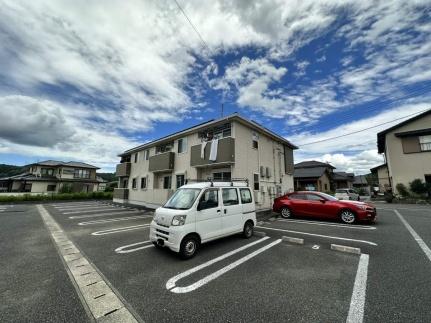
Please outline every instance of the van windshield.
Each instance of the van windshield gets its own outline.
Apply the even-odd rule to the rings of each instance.
[[[188,188],[184,188],[182,189],[178,189],[174,194],[166,203],[163,207],[165,208],[174,209],[186,210],[190,208],[193,204],[198,196],[201,190],[201,189]]]
[[[337,188],[336,193],[346,193],[349,192],[345,189],[338,189]]]

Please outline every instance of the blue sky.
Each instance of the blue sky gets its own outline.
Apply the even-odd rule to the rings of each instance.
[[[383,161],[376,148],[376,133],[395,124],[392,120],[409,116],[431,108],[431,1],[236,1],[178,1],[204,39],[205,45],[172,0],[136,1],[105,1],[102,7],[99,1],[3,1],[0,10],[0,113],[0,162],[20,165],[44,159],[79,160],[97,165],[105,171],[112,171],[118,161],[117,154],[126,149],[181,129],[219,116],[222,102],[226,114],[237,112],[262,124],[285,137],[301,148],[295,152],[295,161],[313,159],[330,162],[340,170],[364,173]],[[383,124],[379,127],[315,144],[306,144]]]

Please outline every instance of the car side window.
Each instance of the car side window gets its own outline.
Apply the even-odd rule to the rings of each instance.
[[[242,188],[241,190],[240,188],[241,203],[243,204],[252,203],[252,198],[250,190],[246,188]]]
[[[307,200],[306,196],[304,195],[306,194],[291,194],[289,197],[289,199],[294,200]]]
[[[236,188],[223,188],[222,191],[223,204],[226,206],[239,204],[239,202],[237,190]]]
[[[218,189],[207,189],[203,194],[200,199],[199,204],[199,209],[201,210],[213,208],[218,207],[219,203],[218,193]]]
[[[320,201],[322,198],[320,196],[313,194],[307,194],[307,199],[311,201]]]

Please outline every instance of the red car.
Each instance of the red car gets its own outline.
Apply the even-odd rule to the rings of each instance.
[[[330,219],[339,219],[345,223],[350,224],[361,221],[367,221],[374,222],[376,218],[376,210],[373,205],[363,202],[344,200],[339,200],[327,194],[319,192],[301,191],[289,193],[274,200],[273,211],[281,214],[282,218],[289,218],[296,215],[307,217],[314,217]]]

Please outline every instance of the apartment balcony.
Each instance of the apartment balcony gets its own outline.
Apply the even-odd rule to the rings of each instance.
[[[210,161],[209,159],[211,148],[211,142],[208,142],[205,148],[205,152],[204,157],[206,158],[201,159],[201,145],[196,145],[191,147],[191,157],[190,162],[191,166],[196,167],[205,167],[213,165],[226,164],[233,164],[235,161],[235,139],[230,137],[226,137],[218,141],[217,157],[215,161]]]
[[[152,156],[149,159],[149,171],[153,172],[157,172],[170,171],[174,169],[175,152],[167,152],[163,153]]]
[[[125,188],[114,188],[113,197],[115,199],[120,199],[124,200],[128,199],[129,191],[129,189]]]
[[[131,167],[131,163],[129,162],[123,162],[125,163],[121,163],[116,166],[116,176],[119,177],[125,177],[130,175]]]

